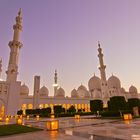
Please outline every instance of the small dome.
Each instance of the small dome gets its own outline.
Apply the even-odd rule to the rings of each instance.
[[[122,87],[120,91],[122,92],[120,93],[125,93],[126,92],[124,88]]]
[[[87,88],[81,84],[78,88],[77,90],[87,90]]]
[[[81,98],[85,98],[88,93],[87,88],[85,86],[81,85],[81,87],[80,85],[77,91],[79,97]]]
[[[56,93],[56,97],[65,97],[65,93],[64,89],[60,87],[61,88],[57,89]]]
[[[100,78],[94,75],[89,81],[88,83],[89,91],[93,91],[95,89],[101,89],[101,82]]]
[[[77,98],[78,96],[77,90],[75,89],[74,88],[71,92],[71,97],[73,98]]]
[[[120,89],[121,88],[121,84],[119,78],[115,77],[117,76],[112,75],[108,80],[108,87],[111,88],[115,88]]]
[[[39,92],[40,96],[48,96],[49,92],[47,88],[48,87],[42,86],[44,87],[40,88]]]
[[[132,85],[131,87],[130,85],[129,92],[132,93],[137,93],[137,88],[136,87]]]
[[[24,83],[21,87],[20,92],[21,95],[28,95],[29,94],[29,90],[28,85],[27,87]]]

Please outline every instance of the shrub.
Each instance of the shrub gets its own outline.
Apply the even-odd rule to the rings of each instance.
[[[108,103],[108,107],[110,111],[114,111],[127,110],[127,104],[125,100],[124,96],[113,96],[115,97],[111,97],[109,102]]]
[[[140,110],[140,100],[137,98],[130,98],[132,99],[128,99],[127,105],[128,103],[128,109],[132,110],[134,106],[135,108],[136,106],[139,107]]]
[[[75,113],[76,111],[75,107],[73,106],[74,105],[70,106],[70,108],[66,111],[70,113]]]
[[[18,110],[17,113],[17,115],[22,115],[23,113],[23,111],[22,110]]]
[[[97,113],[97,111],[102,111],[103,109],[103,101],[101,100],[90,100],[90,108],[91,112]]]
[[[62,111],[62,106],[60,105],[55,105],[54,107],[53,105],[54,113],[54,115],[55,113],[57,117],[59,113],[60,115]]]

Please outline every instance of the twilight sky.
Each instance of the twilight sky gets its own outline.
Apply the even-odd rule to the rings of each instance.
[[[17,15],[19,8],[22,8],[23,18],[23,31],[21,34],[21,41],[24,45],[20,52],[19,74],[18,79],[29,86],[30,90],[30,94],[32,94],[33,88],[33,75],[41,75],[41,86],[47,86],[51,95],[53,95],[53,87],[52,87],[54,75],[54,70],[57,69],[59,78],[59,85],[65,89],[67,95],[69,96],[72,89],[77,88],[81,83],[87,87],[88,81],[93,75],[94,73],[99,76],[97,50],[97,45],[98,39],[101,43],[101,47],[103,48],[104,56],[104,60],[107,67],[106,71],[107,77],[111,77],[112,73],[118,77],[121,81],[122,86],[128,91],[129,85],[135,85],[140,93],[140,18],[140,0],[27,0],[29,1],[21,0],[0,0],[0,56],[3,60],[3,69],[2,78],[5,79],[9,55],[9,50],[8,43],[13,37],[13,31],[12,27],[15,22],[15,18]]]

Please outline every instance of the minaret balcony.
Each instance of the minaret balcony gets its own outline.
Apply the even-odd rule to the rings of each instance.
[[[15,24],[14,26],[13,24],[13,29],[16,30],[22,30],[22,26],[19,24]]]
[[[10,48],[13,48],[15,46],[20,48],[24,45],[20,42],[18,41],[10,41],[8,45],[9,45]]]

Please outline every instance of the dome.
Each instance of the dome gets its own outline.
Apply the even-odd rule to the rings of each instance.
[[[93,91],[95,89],[101,89],[101,82],[100,78],[94,75],[89,81],[88,83],[89,91]]]
[[[137,93],[137,88],[136,87],[132,85],[131,87],[130,85],[129,92],[132,93]]]
[[[74,88],[71,92],[71,97],[73,98],[77,98],[78,96],[77,90],[75,89]]]
[[[120,89],[121,88],[121,84],[119,78],[115,77],[117,76],[112,75],[108,80],[108,86],[109,88],[113,88]]]
[[[120,91],[122,92],[120,93],[125,93],[125,89],[122,87]]]
[[[85,98],[89,98],[90,97],[90,93],[87,91],[85,94]]]
[[[96,99],[101,99],[102,97],[101,91],[100,91],[96,89],[92,92],[92,97]]]
[[[61,88],[57,89],[56,93],[56,97],[65,97],[65,93],[64,89],[60,87]]]
[[[77,90],[87,90],[87,88],[81,84],[78,88]]]
[[[42,86],[44,87],[40,88],[39,92],[40,96],[48,96],[49,92],[47,88],[48,87]]]
[[[28,85],[27,87],[24,83],[21,87],[20,92],[21,95],[28,95],[29,94],[29,90]]]
[[[84,98],[87,96],[88,92],[86,87],[82,85],[81,84],[78,88],[77,92],[79,97]]]

